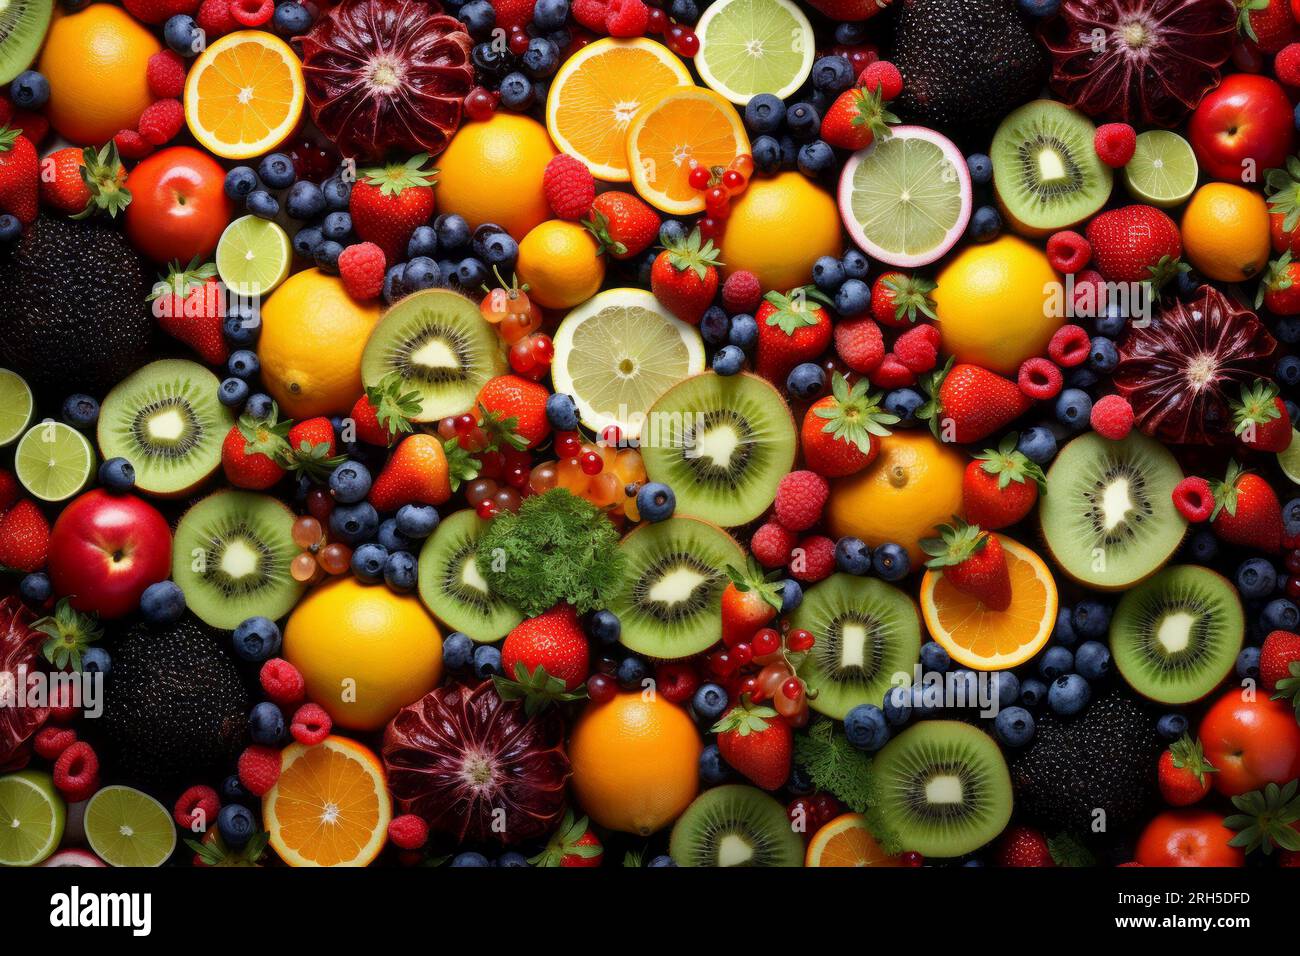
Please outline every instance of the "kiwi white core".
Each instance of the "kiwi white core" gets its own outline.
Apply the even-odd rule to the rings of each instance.
[[[754,848],[741,836],[734,834],[728,834],[721,839],[718,848],[718,863],[724,867],[744,865],[754,856]]]
[[[464,562],[461,575],[462,583],[486,595],[490,590],[487,582],[478,569],[475,558],[471,554],[469,558]]]
[[[652,585],[648,592],[648,596],[651,601],[671,605],[689,599],[696,589],[707,580],[705,576],[689,567],[679,566],[666,574]]]
[[[185,421],[178,409],[170,408],[151,417],[147,427],[151,437],[162,442],[174,442],[181,438],[185,429]]]
[[[230,542],[221,555],[220,566],[223,572],[232,580],[237,580],[256,573],[258,568],[258,555],[246,542],[237,539]]]
[[[841,664],[843,668],[860,667],[865,663],[866,656],[867,632],[865,628],[858,624],[846,624],[841,631]]]
[[[695,439],[694,452],[699,457],[706,457],[717,467],[727,467],[742,439],[739,433],[728,424],[705,431]]]
[[[444,340],[435,338],[428,341],[410,355],[410,360],[413,364],[430,369],[458,369],[460,364],[455,354]]]
[[[962,802],[964,794],[962,783],[959,777],[951,774],[943,774],[931,777],[925,784],[925,794],[927,803],[945,805],[958,804]]]
[[[1045,148],[1040,151],[1037,158],[1040,179],[1045,183],[1055,183],[1066,179],[1067,175],[1065,165],[1060,155],[1056,150]]]
[[[1111,531],[1125,521],[1128,514],[1134,508],[1128,480],[1124,478],[1118,478],[1107,485],[1102,497],[1101,504],[1106,531]]]
[[[1196,624],[1198,619],[1195,615],[1185,611],[1179,611],[1167,615],[1160,621],[1156,634],[1156,638],[1160,645],[1170,654],[1175,654],[1186,650],[1191,642],[1192,630]]]

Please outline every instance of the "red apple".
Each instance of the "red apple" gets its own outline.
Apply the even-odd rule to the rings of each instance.
[[[1226,76],[1220,85],[1206,95],[1193,113],[1189,123],[1189,138],[1201,169],[1213,178],[1247,185],[1261,184],[1266,170],[1283,166],[1291,147],[1293,136],[1293,117],[1291,104],[1283,88],[1274,80],[1264,76],[1239,73]]]
[[[212,253],[232,214],[232,205],[224,190],[224,169],[215,159],[200,150],[186,146],[175,146],[160,151],[141,161],[129,175],[126,186],[133,198],[125,213],[125,228],[133,246],[160,264],[175,260],[185,263],[196,257],[206,260]]]
[[[148,586],[170,576],[172,536],[166,520],[155,507],[134,495],[114,495],[97,488],[71,501],[57,519],[50,537],[48,569],[55,594],[70,597],[72,606],[107,619],[120,617],[137,609],[141,595]]]

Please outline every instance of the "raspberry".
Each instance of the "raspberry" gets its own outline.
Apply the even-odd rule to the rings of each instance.
[[[48,725],[37,732],[33,739],[33,750],[40,757],[48,761],[54,761],[70,746],[77,741],[77,735],[74,729]]]
[[[683,704],[693,696],[700,683],[699,676],[693,666],[688,661],[665,661],[656,665],[655,678],[657,690],[665,699],[674,704]]]
[[[349,295],[360,302],[376,298],[382,291],[387,264],[384,252],[378,245],[372,242],[360,242],[346,247],[340,255],[338,261],[339,274]]]
[[[783,527],[791,531],[803,531],[813,526],[819,521],[829,494],[829,486],[823,477],[809,470],[800,470],[788,474],[781,479],[775,496],[774,513],[777,520]]]
[[[579,24],[589,30],[602,35],[606,32],[606,27],[608,0],[573,0],[570,8],[573,19]]]
[[[607,10],[606,21],[606,28],[611,36],[627,38],[644,36],[647,28],[649,16],[649,7],[641,0],[610,0]]]
[[[1103,163],[1112,168],[1120,168],[1126,165],[1133,157],[1136,145],[1136,133],[1132,126],[1124,123],[1108,123],[1097,128],[1094,138],[1094,149]]]
[[[401,850],[413,850],[418,849],[424,845],[428,838],[429,828],[426,822],[416,814],[404,814],[394,817],[390,822],[388,828],[388,835],[391,842]]]
[[[173,811],[173,817],[178,825],[193,832],[205,832],[210,824],[214,822],[220,809],[220,801],[217,792],[211,787],[204,785],[195,785],[187,789],[176,801]]]
[[[895,99],[901,94],[903,86],[903,79],[897,67],[889,61],[877,60],[866,67],[859,76],[858,83],[870,93],[880,87],[882,100],[887,101]]]
[[[1202,522],[1210,518],[1214,509],[1214,499],[1211,487],[1205,479],[1191,475],[1179,482],[1172,492],[1172,499],[1176,508],[1185,519],[1192,523]]]
[[[1105,438],[1115,441],[1121,440],[1129,434],[1133,426],[1134,412],[1130,403],[1120,395],[1110,394],[1101,398],[1093,405],[1090,416],[1090,422],[1093,430]]]
[[[1290,43],[1277,53],[1274,62],[1274,71],[1278,81],[1288,86],[1300,86],[1300,43]]]
[[[254,744],[245,749],[238,759],[237,765],[239,781],[249,792],[257,796],[263,796],[276,784],[281,771],[281,753],[276,747]]]
[[[275,5],[274,0],[233,0],[230,4],[230,15],[237,24],[246,27],[258,27],[268,22],[274,13]]]
[[[263,664],[259,676],[261,687],[271,701],[283,707],[291,706],[303,700],[305,692],[305,682],[303,677],[293,664],[279,658],[271,658]]]
[[[1098,316],[1104,314],[1108,300],[1108,294],[1105,277],[1095,269],[1084,269],[1075,276],[1073,283],[1072,307],[1074,316]]]
[[[62,752],[55,763],[53,774],[53,780],[56,787],[68,802],[73,803],[88,799],[99,788],[99,762],[96,754],[89,744],[83,741],[78,741],[73,743]]]
[[[114,142],[122,159],[141,159],[153,152],[153,148],[136,130],[123,130],[114,135]]]
[[[835,544],[830,538],[820,535],[815,535],[800,540],[794,549],[789,566],[792,578],[804,583],[815,583],[829,576],[835,569]]]
[[[879,365],[870,375],[870,381],[879,388],[893,389],[913,385],[916,381],[915,373],[900,361],[894,352],[886,354]]]
[[[1054,333],[1048,345],[1048,354],[1052,361],[1062,368],[1076,367],[1086,361],[1091,350],[1091,341],[1086,331],[1078,325],[1069,324],[1063,326]]]
[[[1036,400],[1047,400],[1056,397],[1061,391],[1063,384],[1063,376],[1059,369],[1050,361],[1041,357],[1034,357],[1023,362],[1018,373],[1017,384],[1023,395]]]
[[[1091,247],[1085,237],[1075,231],[1065,230],[1053,234],[1048,240],[1046,247],[1049,264],[1057,271],[1068,274],[1077,273],[1087,265],[1091,258]]]
[[[178,98],[182,96],[186,78],[186,67],[183,59],[176,53],[168,48],[151,55],[147,63],[146,78],[149,91],[156,98]]]
[[[729,314],[752,314],[760,307],[762,300],[762,289],[758,279],[753,273],[746,270],[738,270],[727,277],[723,285],[722,300],[724,307]]]
[[[865,374],[873,372],[880,364],[885,354],[882,332],[878,324],[870,317],[838,322],[834,329],[834,344],[836,352],[840,358],[851,370]]]
[[[69,685],[63,684],[54,688],[51,693],[49,703],[49,720],[56,724],[65,726],[70,724],[82,714],[82,710],[77,705]]]
[[[931,371],[936,365],[938,356],[939,334],[934,325],[922,324],[916,326],[900,335],[894,344],[893,355],[910,371],[918,374]]]
[[[796,540],[795,534],[774,521],[768,521],[754,532],[750,542],[751,550],[755,558],[764,568],[770,569],[786,566]]]
[[[573,221],[580,220],[589,214],[595,195],[595,188],[593,176],[586,166],[575,158],[566,154],[558,154],[549,161],[544,171],[543,184],[544,195],[551,209],[558,218]]]
[[[196,18],[197,24],[204,32],[208,42],[235,30],[239,25],[232,16],[231,7],[229,0],[202,0]]]
[[[152,146],[162,146],[174,138],[185,125],[184,109],[179,99],[162,99],[154,102],[143,111],[136,126],[141,137]]]
[[[292,716],[290,731],[296,741],[305,745],[312,746],[322,742],[332,731],[332,719],[324,709],[315,703],[305,703]]]

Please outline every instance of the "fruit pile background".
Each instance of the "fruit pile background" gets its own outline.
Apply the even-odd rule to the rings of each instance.
[[[1300,865],[1300,407],[1300,157],[1300,1],[1278,0],[579,0],[30,0],[0,16],[0,865],[901,866]]]

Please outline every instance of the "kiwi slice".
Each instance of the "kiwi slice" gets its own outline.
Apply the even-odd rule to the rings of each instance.
[[[651,407],[641,433],[641,451],[649,480],[665,483],[674,489],[677,513],[701,516],[727,527],[742,525],[760,516],[773,501],[779,481],[792,467],[796,448],[795,426],[787,405],[773,385],[750,373],[728,376],[707,372],[685,379],[662,394]]]
[[[478,542],[489,524],[470,510],[462,510],[444,518],[422,548],[418,563],[418,591],[423,602],[445,624],[479,642],[492,642],[501,638],[523,619],[521,613],[490,590],[488,583],[479,571],[476,561]]]
[[[1230,673],[1243,644],[1245,621],[1242,606],[1232,583],[1213,571],[1193,564],[1170,567],[1122,596],[1110,626],[1110,647],[1118,670],[1135,691],[1154,701],[1169,704],[1185,704],[1206,697]]]
[[[1172,504],[1172,490],[1184,476],[1174,457],[1164,446],[1136,432],[1116,443],[1090,431],[1067,444],[1050,467],[1039,513],[1044,539],[1053,558],[1065,573],[1081,583],[1101,590],[1125,589],[1153,574],[1169,560],[1180,544],[1188,525]]]
[[[1112,171],[1099,161],[1094,148],[1095,125],[1082,114],[1053,100],[1036,100],[1009,113],[996,130],[990,151],[996,195],[1000,205],[1019,230],[1036,235],[1076,225],[1101,208],[1110,195],[1113,180]]]
[[[458,293],[443,289],[431,289],[408,295],[393,306],[373,328],[362,355],[362,375],[364,386],[375,387],[389,372],[399,372],[409,390],[419,392],[421,408],[416,421],[433,421],[471,409],[482,384],[507,370],[498,335],[473,301]]]
[[[678,818],[671,833],[669,851],[672,858],[680,867],[797,867],[802,865],[804,857],[803,842],[793,829],[784,809],[773,797],[754,787],[743,785],[726,785],[713,788],[699,795]]]
[[[886,744],[872,762],[873,779],[878,789],[882,825],[899,839],[903,849],[919,852],[927,857],[956,857],[975,851],[995,838],[1006,826],[1012,814],[1013,794],[1008,766],[997,744],[981,730],[962,722],[937,720],[918,723]]]
[[[0,10],[0,83],[8,84],[31,65],[40,49],[51,21],[53,6],[52,0],[10,0]]]
[[[218,401],[219,380],[204,366],[185,360],[173,359],[154,362],[139,369],[112,389],[103,402],[98,425],[98,441],[103,458],[123,457],[135,468],[137,488],[145,492],[166,496],[186,494],[208,479],[220,465],[222,444],[235,420],[234,413]]]
[[[816,643],[798,668],[799,675],[816,694],[808,701],[814,710],[840,720],[856,705],[870,703],[879,706],[896,673],[901,672],[910,676],[919,657],[921,638],[917,607],[906,594],[880,580],[837,573],[810,588],[790,621],[793,627],[805,629],[814,635]]]
[[[662,522],[644,525],[629,533],[619,545],[627,558],[623,578],[611,609],[621,620],[621,641],[628,649],[659,659],[685,658],[703,651],[718,641],[721,624],[721,594],[729,580],[727,566],[744,567],[745,554],[733,538],[715,525],[691,517],[674,517]]]
[[[292,609],[305,587],[290,575],[290,563],[301,550],[291,538],[295,514],[279,500],[265,495],[240,491],[219,491],[199,501],[181,517],[174,536],[172,577],[185,594],[186,602],[195,615],[212,627],[231,630],[251,616],[263,616],[276,621]]]

